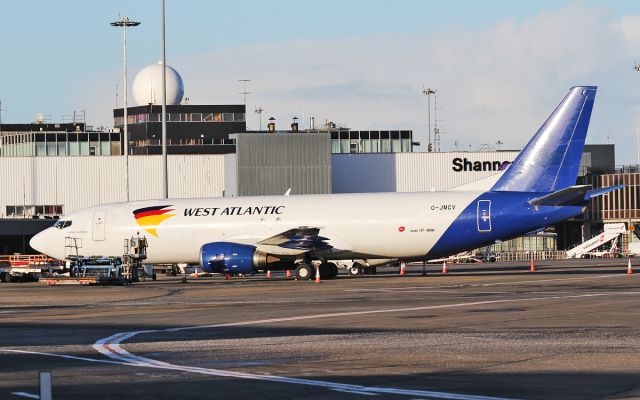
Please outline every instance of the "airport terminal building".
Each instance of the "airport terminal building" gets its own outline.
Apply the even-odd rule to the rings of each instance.
[[[323,193],[408,192],[454,190],[488,190],[516,155],[517,151],[437,152],[333,153],[332,132],[242,132],[229,135],[234,142],[234,152],[218,154],[168,154],[169,196],[173,198],[263,195],[280,195],[291,189],[291,195]],[[0,195],[0,253],[29,252],[28,239],[61,215],[94,205],[132,200],[162,198],[161,185],[162,158],[158,155],[137,155],[129,157],[129,193],[125,192],[126,164],[123,156],[57,156],[0,157],[0,178],[7,188]],[[625,182],[628,186],[623,190],[609,194],[594,202],[582,218],[569,221],[555,228],[557,235],[549,239],[534,238],[518,245],[518,249],[546,250],[552,248],[564,249],[601,229],[604,223],[615,221],[631,222],[640,221],[638,208],[640,171],[615,166],[614,145],[587,145],[584,150],[578,183],[588,183],[598,187]],[[498,248],[508,252],[510,244],[499,244]]]

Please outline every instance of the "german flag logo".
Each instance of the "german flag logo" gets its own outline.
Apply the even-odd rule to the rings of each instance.
[[[169,213],[175,209],[170,209],[171,205],[165,205],[161,206],[157,206],[142,208],[133,211],[137,224],[144,228],[144,230],[156,237],[158,237],[157,231],[156,229],[159,224],[168,219],[176,215]]]

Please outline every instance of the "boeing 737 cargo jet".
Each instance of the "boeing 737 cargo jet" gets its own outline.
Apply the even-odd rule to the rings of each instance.
[[[34,249],[59,259],[65,258],[65,238],[77,238],[81,255],[121,255],[124,239],[143,234],[148,238],[148,263],[178,263],[199,264],[207,272],[250,273],[259,269],[296,266],[298,277],[306,278],[311,275],[310,263],[320,261],[320,273],[327,277],[338,273],[331,260],[363,259],[373,264],[380,259],[422,260],[442,257],[516,237],[581,214],[591,198],[621,188],[619,186],[593,190],[586,186],[576,186],[576,179],[597,88],[593,86],[573,87],[489,192],[436,192],[348,194],[147,200],[96,206],[66,215],[52,227],[36,235],[30,243]]]

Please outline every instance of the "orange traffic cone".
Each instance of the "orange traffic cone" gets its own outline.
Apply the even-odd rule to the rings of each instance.
[[[287,269],[289,270],[286,270],[286,278],[291,278],[291,270]]]
[[[633,274],[633,272],[630,258],[629,257],[628,262],[627,274]]]
[[[443,274],[447,274],[448,270],[447,272],[447,268],[446,261],[443,261],[442,272]]]
[[[316,267],[316,271],[315,282],[317,283],[321,283],[319,268],[320,267]]]
[[[400,276],[405,276],[406,274],[406,265],[403,260],[402,262],[401,260],[400,265]]]
[[[269,270],[268,269],[266,273],[266,277],[267,279],[271,278],[271,271]]]
[[[530,272],[534,272],[536,271],[535,266],[535,264],[534,259],[531,259],[530,268]]]
[[[196,279],[200,278],[199,277],[198,267],[195,267],[194,278]]]

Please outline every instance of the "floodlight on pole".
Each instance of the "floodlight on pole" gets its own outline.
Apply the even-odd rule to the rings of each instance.
[[[255,110],[255,113],[259,115],[259,130],[262,131],[262,115],[265,110],[261,107],[257,107]]]
[[[129,20],[127,16],[124,16],[118,21],[110,23],[111,26],[116,27],[123,28],[124,78],[124,114],[123,118],[124,134],[124,144],[125,166],[126,181],[125,183],[126,201],[130,201],[129,190],[129,178],[128,157],[129,153],[128,120],[128,100],[127,96],[128,92],[127,85],[127,38],[126,33],[128,27],[135,27],[141,24],[141,22],[133,21]]]
[[[429,152],[433,151],[433,146],[431,138],[431,121],[430,116],[431,110],[430,99],[431,95],[436,93],[436,90],[429,88],[423,88],[423,89],[422,93],[427,96],[428,100],[428,150]]]
[[[163,194],[163,198],[168,198],[168,174],[167,151],[167,136],[166,113],[166,64],[165,41],[165,0],[162,0],[162,74],[162,162]]]

